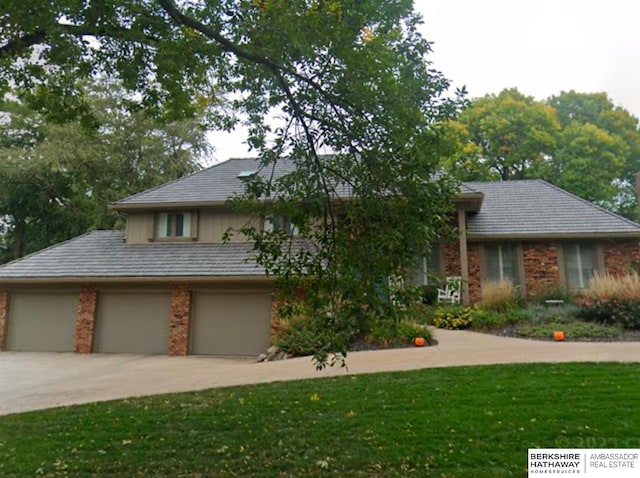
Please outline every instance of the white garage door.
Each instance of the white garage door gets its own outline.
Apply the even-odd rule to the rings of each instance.
[[[266,292],[207,292],[194,292],[191,326],[191,354],[226,355],[255,355],[265,352],[269,345],[271,306],[271,294]]]
[[[95,335],[95,351],[101,353],[167,354],[168,348],[168,342],[171,296],[169,291],[148,292],[130,291],[126,292],[118,291],[99,291]]]
[[[32,292],[19,292],[11,293],[9,299],[9,318],[7,328],[7,349],[14,351],[44,351],[65,352],[74,351],[75,330],[78,296],[78,292],[50,292],[34,291]]]

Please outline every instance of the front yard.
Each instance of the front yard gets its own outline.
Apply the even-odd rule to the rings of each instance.
[[[640,393],[640,364],[551,364],[466,367],[368,375],[240,387],[101,403],[0,417],[0,477],[79,477],[104,476],[151,477],[299,477],[304,476],[367,477],[414,476],[469,477],[526,476],[527,448],[545,447],[640,448],[640,414],[637,409],[637,398]]]

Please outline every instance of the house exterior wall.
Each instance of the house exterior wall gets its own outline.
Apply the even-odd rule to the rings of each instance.
[[[631,266],[640,262],[640,248],[637,240],[615,242],[609,241],[603,243],[602,246],[605,268],[607,272],[613,275],[623,275],[628,272]]]
[[[249,214],[238,213],[226,208],[210,208],[197,211],[197,227],[196,238],[197,242],[214,243],[223,242],[223,237],[228,228],[240,229],[248,224],[259,227],[259,221],[254,219]],[[126,241],[130,244],[145,244],[154,239],[154,222],[155,212],[134,212],[127,215],[126,234]],[[245,237],[239,234],[235,234],[230,237],[230,241],[245,241]]]
[[[532,298],[547,290],[565,286],[562,280],[564,267],[562,253],[563,242],[540,241],[521,241],[521,267],[523,268],[524,288],[528,297]],[[640,248],[637,240],[610,240],[608,241],[590,242],[596,244],[598,251],[602,251],[604,271],[614,275],[622,275],[628,273],[633,263],[640,263]],[[481,250],[483,243],[479,242],[469,242],[468,249],[469,286],[471,303],[479,302],[482,297],[482,258]],[[452,241],[444,244],[445,272],[446,276],[455,276],[460,275],[460,253],[457,241]]]
[[[561,283],[559,269],[559,262],[558,247],[556,243],[540,241],[541,242],[523,242],[523,252],[524,274],[526,291],[528,296],[533,297],[542,292],[550,289],[560,287]]]

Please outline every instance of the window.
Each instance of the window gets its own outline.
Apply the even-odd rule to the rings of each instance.
[[[161,213],[157,215],[156,222],[156,238],[188,238],[192,237],[191,224],[191,213],[187,212],[181,212],[179,213]]]
[[[441,273],[440,244],[432,244],[430,247],[427,255],[417,258],[416,263],[415,271],[411,279],[412,285],[417,286],[429,285],[434,283],[434,276]]]
[[[519,280],[517,271],[516,248],[515,244],[487,244],[484,246],[485,266],[485,275],[488,280],[497,281],[509,280],[514,284],[519,284]]]
[[[297,236],[299,233],[298,227],[294,224],[293,224],[291,220],[280,217],[268,217],[264,219],[263,230],[265,232],[276,232],[281,231],[285,233],[286,235]]]
[[[567,286],[572,289],[579,289],[586,288],[590,279],[593,277],[596,270],[596,255],[595,246],[588,244],[565,244],[563,248]]]

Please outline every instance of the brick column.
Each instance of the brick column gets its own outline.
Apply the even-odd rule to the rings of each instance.
[[[6,350],[7,334],[7,330],[9,307],[9,297],[8,292],[4,289],[0,289],[0,352]]]
[[[188,354],[190,325],[191,299],[191,292],[189,286],[185,284],[177,284],[172,288],[170,326],[169,335],[169,356],[183,356]]]
[[[76,322],[76,329],[74,349],[75,353],[91,353],[93,349],[97,300],[97,289],[93,286],[83,286],[79,295]]]

